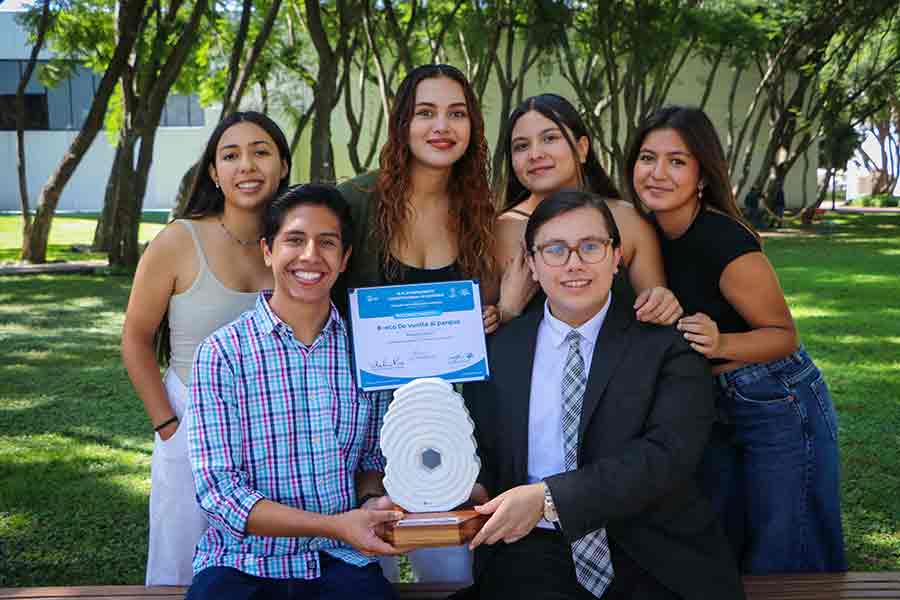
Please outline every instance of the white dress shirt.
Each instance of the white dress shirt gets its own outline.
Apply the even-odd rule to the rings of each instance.
[[[596,315],[579,327],[574,328],[553,316],[550,311],[549,302],[545,302],[544,317],[540,323],[537,336],[531,382],[528,435],[528,483],[536,483],[549,476],[566,471],[563,443],[562,420],[563,403],[562,394],[562,382],[568,349],[565,338],[573,328],[581,334],[580,349],[585,365],[585,372],[589,374],[596,340],[610,307],[612,294],[609,294],[606,304]],[[553,529],[554,525],[541,518],[538,527]]]

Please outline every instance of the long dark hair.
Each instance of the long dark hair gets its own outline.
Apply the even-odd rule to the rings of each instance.
[[[620,194],[596,156],[588,129],[575,107],[565,98],[557,94],[545,93],[528,98],[512,111],[508,119],[502,136],[503,152],[505,157],[503,178],[505,191],[502,201],[503,211],[509,210],[521,201],[528,191],[515,175],[512,162],[512,133],[518,119],[530,111],[537,112],[553,122],[561,131],[573,154],[578,171],[579,187],[607,198],[620,198]],[[585,163],[580,162],[575,144],[582,136],[588,139],[588,150]]]
[[[222,213],[224,209],[224,196],[221,190],[217,188],[209,172],[209,167],[215,165],[216,152],[218,144],[223,134],[233,125],[243,122],[250,122],[262,128],[274,141],[279,151],[280,158],[287,163],[287,174],[281,180],[276,196],[281,195],[288,187],[292,163],[290,147],[284,134],[277,124],[265,114],[254,111],[233,112],[222,120],[213,131],[197,166],[198,171],[188,200],[183,211],[173,216],[173,218],[201,218],[205,216]]]
[[[730,179],[728,165],[723,148],[715,127],[704,111],[696,107],[671,105],[659,109],[646,118],[637,129],[626,152],[625,175],[625,188],[630,200],[645,218],[650,218],[650,212],[641,200],[634,186],[634,169],[644,140],[650,132],[661,129],[670,129],[676,131],[693,156],[698,161],[700,169],[700,179],[705,184],[699,201],[701,209],[711,207],[731,217],[744,226],[759,239],[758,233],[744,218],[737,207]]]
[[[197,219],[210,215],[221,214],[224,210],[224,194],[215,184],[209,172],[209,167],[215,164],[216,151],[221,137],[233,125],[243,122],[251,122],[263,129],[274,141],[278,149],[280,160],[284,160],[288,167],[285,175],[280,181],[279,186],[273,198],[278,196],[288,190],[292,162],[290,148],[284,133],[274,121],[263,113],[252,111],[243,111],[230,114],[218,124],[211,134],[201,158],[195,165],[194,181],[189,198],[182,211],[176,211],[172,216],[173,221],[180,218]],[[167,310],[156,332],[154,341],[157,360],[161,365],[168,365],[171,351],[168,311]]]
[[[470,277],[486,279],[493,273],[493,222],[495,212],[489,183],[488,148],[484,133],[484,119],[472,86],[463,73],[454,66],[443,64],[427,64],[413,69],[399,86],[391,111],[388,127],[388,138],[380,153],[380,168],[376,183],[376,229],[373,236],[388,277],[396,275],[397,264],[390,260],[390,244],[403,230],[403,224],[409,219],[411,184],[409,130],[414,113],[416,92],[419,83],[425,79],[445,77],[460,84],[464,92],[471,129],[469,145],[461,158],[453,164],[449,184],[450,210],[455,224],[458,247],[458,263],[463,273]]]
[[[534,240],[539,230],[546,222],[565,213],[582,208],[591,208],[599,211],[603,218],[608,233],[612,241],[612,248],[619,248],[621,244],[621,237],[619,229],[605,198],[597,194],[581,190],[563,189],[548,195],[535,209],[528,220],[524,235],[527,250],[529,254],[534,255]]]

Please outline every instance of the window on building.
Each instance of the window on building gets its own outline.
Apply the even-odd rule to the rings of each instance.
[[[26,130],[79,130],[83,125],[90,110],[99,76],[83,66],[78,66],[71,77],[49,89],[41,84],[38,76],[40,68],[47,61],[40,61],[26,88]],[[22,60],[0,60],[0,130],[15,130],[15,93],[26,62]],[[167,99],[160,126],[189,127],[201,127],[205,124],[203,111],[196,96],[178,95],[173,94]]]
[[[205,125],[203,109],[200,106],[196,96],[178,95],[174,94],[169,96],[165,105],[161,121],[161,126],[194,127],[199,127]]]
[[[43,94],[25,94],[25,130],[48,130],[48,117],[47,96]],[[16,131],[15,93],[11,94],[0,94],[0,130]]]
[[[0,60],[0,130],[16,130],[16,117],[15,102],[16,92],[21,76],[24,61],[12,60]],[[44,130],[48,129],[48,106],[46,92],[46,88],[38,82],[34,73],[25,89],[25,128],[31,130],[35,129]]]

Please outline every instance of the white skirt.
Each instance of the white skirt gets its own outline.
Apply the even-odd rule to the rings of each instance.
[[[195,491],[190,462],[188,457],[187,426],[182,419],[189,400],[189,392],[173,370],[168,369],[163,380],[172,409],[181,421],[174,435],[164,442],[157,433],[151,462],[151,484],[149,514],[149,545],[146,578],[146,585],[190,585],[193,576],[192,559],[195,547],[208,527],[206,515],[196,502]]]

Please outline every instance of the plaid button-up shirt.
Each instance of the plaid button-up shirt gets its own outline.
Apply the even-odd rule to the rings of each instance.
[[[210,336],[199,346],[194,362],[188,420],[189,449],[197,497],[211,524],[194,553],[193,568],[195,573],[212,566],[231,567],[253,575],[272,578],[316,578],[320,576],[319,552],[324,552],[359,567],[373,561],[342,542],[329,538],[254,536],[246,533],[246,524],[253,505],[263,498],[307,511],[332,515],[356,508],[354,477],[358,471],[384,471],[384,458],[376,442],[389,396],[384,393],[368,394],[357,388],[352,375],[346,327],[333,306],[328,322],[310,347],[296,340],[290,327],[273,313],[268,302],[272,292],[262,292],[255,308]]]

